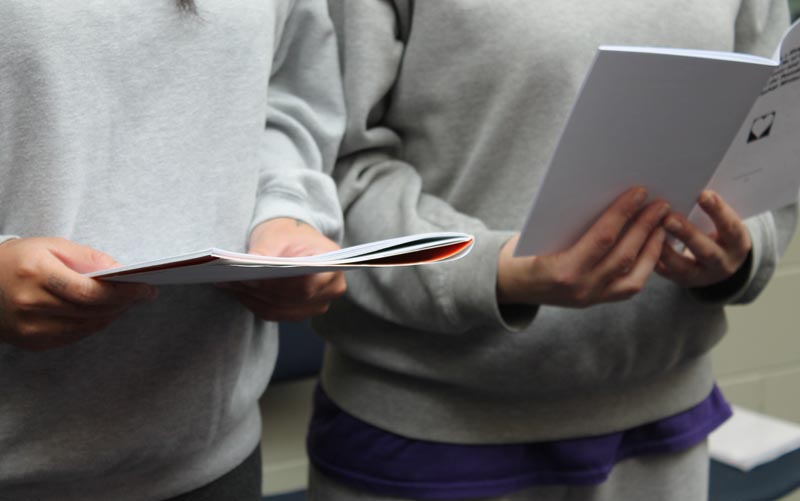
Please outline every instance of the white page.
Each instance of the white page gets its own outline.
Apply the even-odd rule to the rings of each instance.
[[[676,211],[688,214],[694,205],[696,197],[708,182],[776,63],[764,58],[712,58],[676,55],[663,51],[651,53],[639,48],[632,52],[612,48],[599,51],[553,156],[545,178],[539,187],[514,255],[544,254],[565,249],[575,242],[618,195],[634,185],[644,185],[654,197],[666,199]]]
[[[800,188],[800,94],[800,28],[795,23],[781,45],[781,64],[775,71],[751,110],[708,186],[719,193],[736,211],[740,217],[746,218],[796,202]],[[697,207],[691,217],[702,229],[709,230],[713,225]]]

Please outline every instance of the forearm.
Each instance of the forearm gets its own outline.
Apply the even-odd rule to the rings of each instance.
[[[268,116],[261,146],[262,158],[256,205],[251,230],[266,220],[283,217],[304,221],[334,240],[340,240],[342,228],[341,212],[337,202],[335,185],[329,177],[344,128],[344,106],[334,30],[327,13],[327,3],[323,0],[297,0],[281,31],[281,39],[273,56],[273,72],[269,83]]]
[[[348,245],[407,234],[443,231],[461,231],[475,235],[475,245],[469,255],[458,261],[426,266],[390,268],[355,272],[348,277],[349,298],[367,311],[390,321],[424,330],[446,333],[459,333],[483,324],[494,324],[511,329],[530,320],[536,312],[536,307],[501,310],[497,300],[496,284],[498,256],[502,245],[513,236],[513,232],[489,228],[479,220],[457,211],[442,199],[422,191],[422,182],[416,170],[404,162],[387,157],[381,160],[371,155],[340,169],[340,197],[345,209]]]

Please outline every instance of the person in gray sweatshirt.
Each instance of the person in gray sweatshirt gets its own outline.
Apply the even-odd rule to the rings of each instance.
[[[137,0],[68,2],[0,0],[0,500],[81,501],[192,499],[258,500],[261,496],[259,399],[271,375],[277,351],[277,324],[265,320],[299,319],[325,311],[328,301],[344,292],[344,276],[331,273],[302,278],[228,285],[164,286],[157,291],[145,285],[116,285],[87,278],[85,272],[212,247],[274,255],[306,254],[338,248],[342,217],[330,171],[344,127],[344,106],[334,32],[324,0]]]
[[[562,252],[530,258],[511,258],[519,229],[598,45],[670,46],[771,55],[789,21],[784,0],[635,1],[613,0],[602,2],[451,0],[329,0],[339,36],[348,113],[347,129],[334,173],[345,213],[348,244],[410,232],[459,229],[477,236],[471,256],[439,267],[377,270],[348,277],[348,294],[313,324],[328,343],[307,442],[311,468],[309,496],[316,501],[426,499],[535,500],[699,500],[707,497],[707,434],[729,416],[731,410],[714,383],[709,352],[726,331],[725,305],[753,301],[766,285],[796,225],[796,205],[742,221],[718,195],[704,191],[698,203],[717,225],[716,237],[701,233],[663,200],[646,201],[647,191],[637,186],[623,192],[578,243]],[[693,256],[674,253],[664,240],[668,234],[684,242]]]

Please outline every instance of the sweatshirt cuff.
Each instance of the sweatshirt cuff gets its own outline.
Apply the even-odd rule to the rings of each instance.
[[[502,305],[498,303],[496,286],[498,256],[503,245],[517,233],[505,230],[505,232],[482,232],[475,235],[475,243],[469,255],[453,263],[447,265],[455,268],[447,272],[452,274],[452,290],[443,292],[457,298],[455,318],[472,319],[467,324],[478,325],[495,325],[510,332],[517,332],[526,328],[534,320],[539,306],[523,305]]]
[[[770,227],[761,216],[745,220],[751,238],[752,248],[745,261],[736,273],[724,281],[705,287],[690,289],[690,293],[697,299],[702,302],[714,305],[745,304],[753,301],[767,285],[774,271],[777,259],[776,252],[772,243],[774,239],[770,237]]]
[[[703,287],[690,288],[690,292],[694,297],[702,302],[710,304],[728,304],[736,301],[746,288],[747,284],[751,282],[753,278],[753,250],[751,250],[744,262],[734,274],[721,282]]]
[[[302,197],[290,192],[280,191],[272,191],[261,197],[256,205],[251,225],[248,231],[248,236],[260,224],[268,220],[279,218],[290,218],[307,223],[326,236],[337,242],[341,242],[342,232],[342,222],[341,213],[338,207],[321,207],[319,203],[314,204]]]

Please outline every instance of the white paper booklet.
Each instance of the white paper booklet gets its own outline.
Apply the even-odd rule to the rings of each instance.
[[[214,283],[288,277],[331,271],[338,271],[369,267],[409,266],[443,262],[458,259],[468,254],[474,244],[474,238],[470,235],[452,232],[440,232],[406,236],[358,245],[323,254],[301,257],[276,257],[239,253],[213,248],[119,267],[87,274],[92,277],[107,281],[145,283],[154,285]]]
[[[532,255],[556,252],[569,247],[584,233],[618,195],[636,184],[646,187],[653,198],[664,198],[675,211],[689,215],[704,187],[715,189],[744,218],[797,201],[800,184],[800,29],[796,22],[784,35],[775,59],[733,53],[638,47],[600,47],[560,138],[545,176],[534,197],[515,255]],[[692,216],[697,223],[709,224],[697,215]]]
[[[709,451],[712,458],[720,462],[727,464],[743,471],[748,471],[754,468],[800,448],[800,424],[793,423],[735,406],[733,406],[733,416],[709,436]]]

